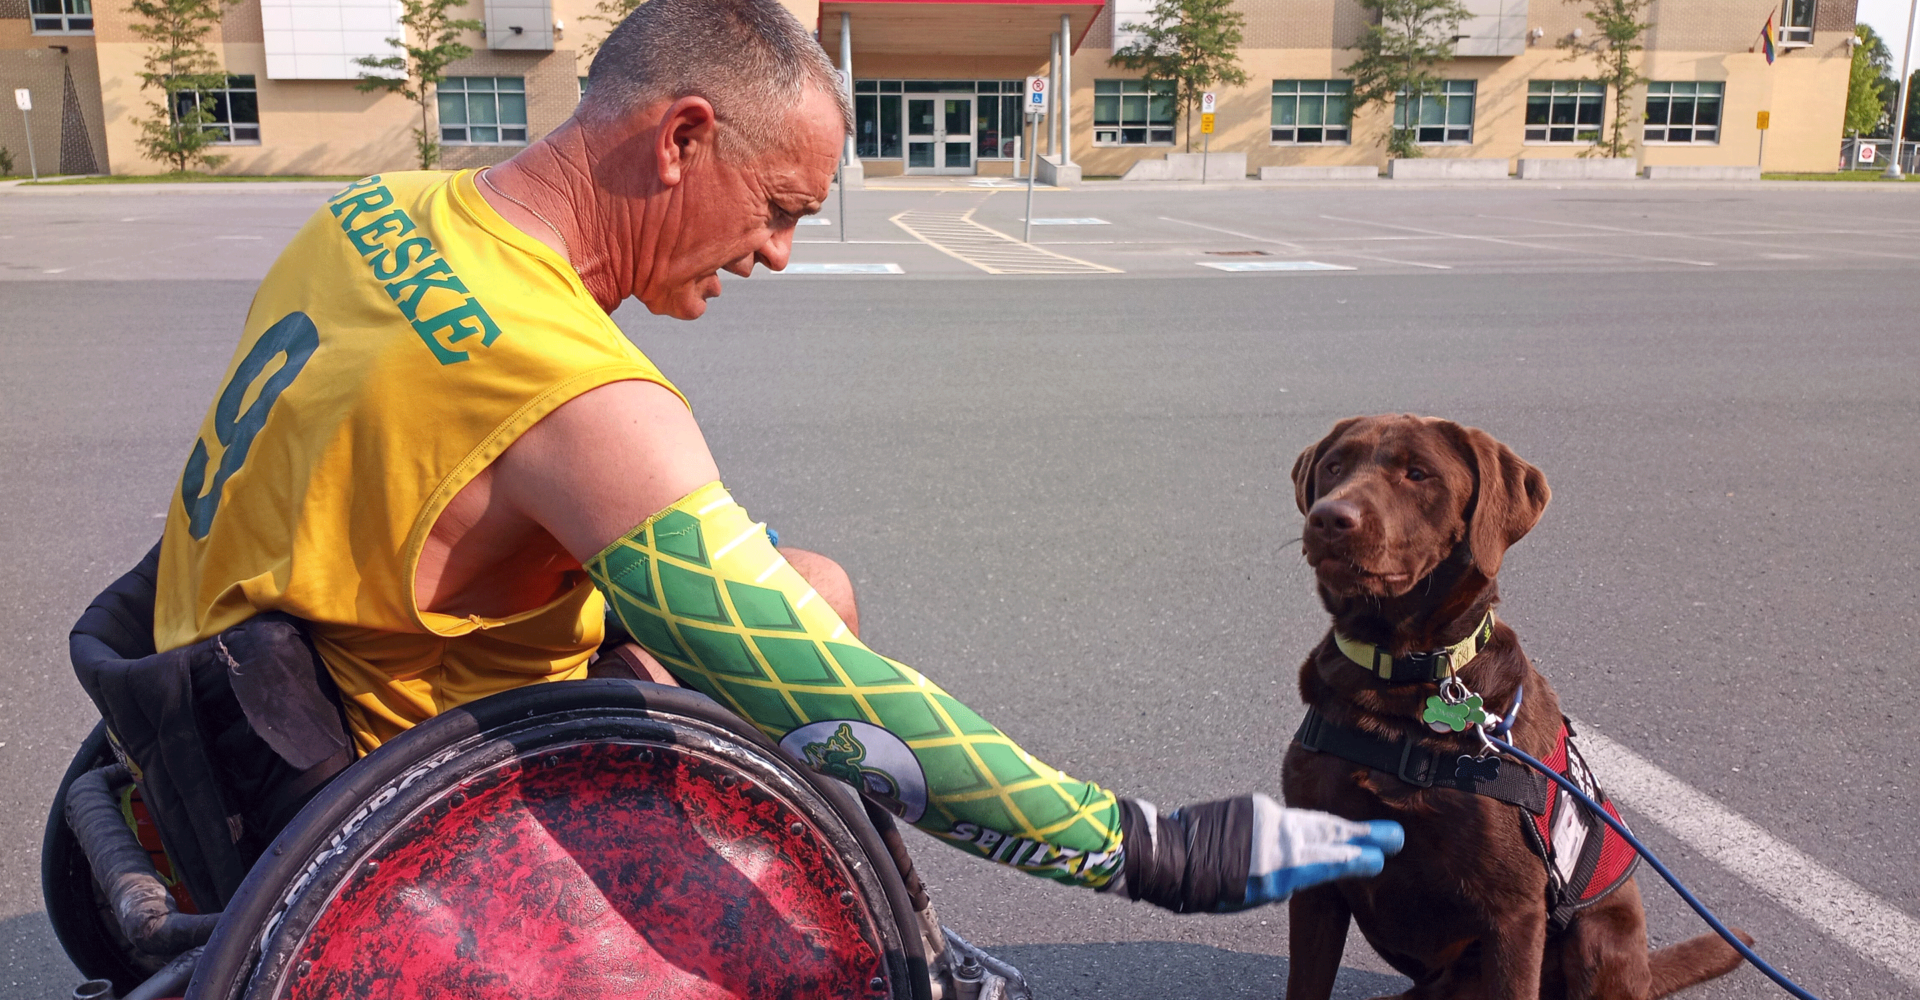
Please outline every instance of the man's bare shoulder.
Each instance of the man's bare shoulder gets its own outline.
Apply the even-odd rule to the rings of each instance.
[[[699,426],[678,394],[654,382],[630,380],[610,383],[588,391],[563,404],[522,434],[493,464],[493,488],[497,496],[545,528],[582,563],[640,523],[706,483],[720,478]]]

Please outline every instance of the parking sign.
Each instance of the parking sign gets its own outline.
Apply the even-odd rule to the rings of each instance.
[[[1031,76],[1026,78],[1026,90],[1027,98],[1025,107],[1028,113],[1040,113],[1045,110],[1048,84],[1048,78],[1044,76]]]
[[[18,109],[24,112],[31,110],[32,106],[30,90],[25,88],[17,88],[15,91],[16,102]]]
[[[1204,92],[1201,96],[1201,112],[1204,114],[1211,114],[1215,113],[1216,101],[1216,95],[1211,92]]]

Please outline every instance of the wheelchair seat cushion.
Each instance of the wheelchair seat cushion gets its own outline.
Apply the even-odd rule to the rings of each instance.
[[[223,909],[259,853],[312,792],[353,759],[330,680],[293,618],[263,614],[202,643],[155,653],[151,621],[159,550],[157,544],[142,562],[99,594],[70,634],[70,655],[78,679],[106,721],[115,752],[128,766],[156,823],[168,855],[202,913]]]

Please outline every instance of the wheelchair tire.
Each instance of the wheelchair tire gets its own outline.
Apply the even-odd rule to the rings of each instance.
[[[848,789],[793,763],[759,732],[697,692],[633,681],[600,679],[534,685],[497,695],[419,724],[346,770],[295,816],[248,875],[208,944],[187,994],[189,1000],[463,997],[471,1000],[605,997],[718,998],[838,997],[928,1000],[930,988],[924,951],[907,892],[884,845]]]
[[[126,994],[166,962],[166,957],[139,957],[120,933],[94,882],[88,861],[64,816],[69,786],[84,773],[115,761],[103,721],[98,723],[81,745],[60,782],[45,827],[41,852],[41,884],[46,912],[58,942],[85,979],[110,979],[118,996]]]

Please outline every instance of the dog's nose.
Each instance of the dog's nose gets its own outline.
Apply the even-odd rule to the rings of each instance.
[[[1337,537],[1350,533],[1359,526],[1362,515],[1360,507],[1352,501],[1325,499],[1314,504],[1308,515],[1308,529],[1325,537]]]

